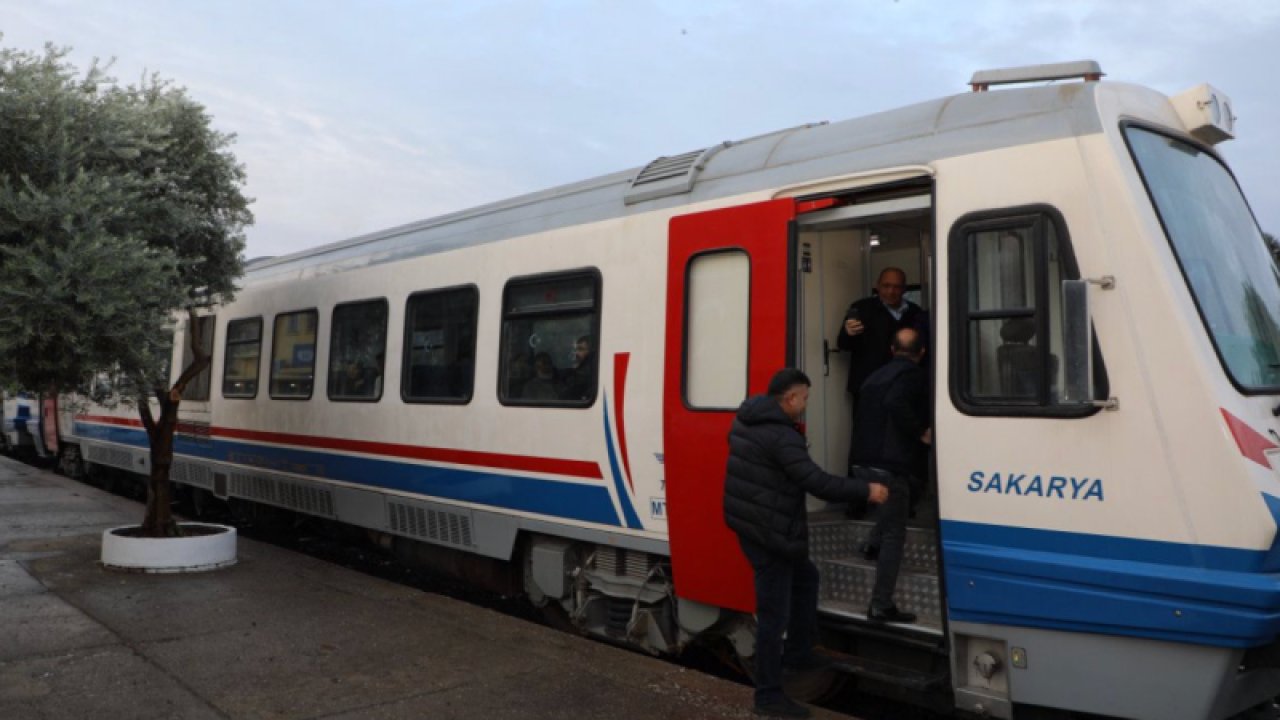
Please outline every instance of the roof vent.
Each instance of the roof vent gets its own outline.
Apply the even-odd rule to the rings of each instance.
[[[662,156],[649,163],[632,179],[630,187],[624,197],[624,203],[628,205],[671,195],[686,193],[692,188],[698,174],[705,166],[710,156],[732,143],[726,142],[715,146],[674,156]]]
[[[1098,81],[1104,74],[1096,61],[1086,60],[1080,61],[985,70],[975,72],[969,82],[974,92],[985,92],[993,85],[1014,84],[1079,78],[1085,81]]]

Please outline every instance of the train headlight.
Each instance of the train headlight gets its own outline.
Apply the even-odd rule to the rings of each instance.
[[[1195,137],[1209,144],[1216,144],[1234,137],[1235,119],[1230,98],[1212,85],[1202,84],[1169,99],[1187,131]]]

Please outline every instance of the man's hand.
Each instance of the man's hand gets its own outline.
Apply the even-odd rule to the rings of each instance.
[[[921,442],[926,445],[932,445],[932,428],[928,428],[920,438]]]
[[[870,483],[870,492],[868,502],[875,504],[880,504],[886,502],[889,496],[889,491],[886,485],[878,483]]]
[[[855,336],[861,334],[864,330],[863,323],[859,320],[853,318],[845,319],[844,327],[846,334],[850,336]]]

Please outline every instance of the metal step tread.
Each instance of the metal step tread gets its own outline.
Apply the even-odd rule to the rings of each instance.
[[[931,638],[942,637],[941,619],[936,610],[931,613],[917,612],[917,608],[910,607],[899,598],[895,598],[899,609],[917,613],[916,623],[907,624],[901,623],[872,623],[867,616],[868,604],[858,604],[848,601],[825,599],[819,600],[819,612],[828,615],[856,621],[873,627],[891,629],[896,632],[907,632]]]
[[[853,559],[867,541],[875,522],[867,520],[853,520],[829,517],[829,513],[821,516],[811,516],[809,521],[810,553],[814,561],[842,559]],[[937,556],[937,535],[935,529],[908,527],[904,550],[904,567],[911,567],[936,575],[939,567]]]
[[[822,561],[817,563],[820,575],[820,608],[830,607],[865,617],[865,611],[869,607],[876,574],[875,565],[861,561],[857,564],[838,561]],[[942,603],[938,577],[930,573],[913,572],[904,569],[899,575],[894,592],[894,603],[902,610],[918,614],[918,624],[940,630],[942,626]]]
[[[819,565],[821,570],[823,565],[853,568],[864,568],[874,572],[878,561],[865,559],[861,554],[842,557],[833,557],[814,559],[815,564]],[[915,575],[927,576],[936,580],[938,573],[935,566],[921,564],[917,556],[908,555],[904,552],[900,568],[900,574],[904,575],[909,573]]]

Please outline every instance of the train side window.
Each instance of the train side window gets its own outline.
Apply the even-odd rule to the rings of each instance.
[[[182,399],[192,401],[206,401],[210,400],[211,364],[189,381],[182,394]],[[195,332],[199,332],[203,351],[211,355],[213,351],[214,335],[214,329],[216,322],[216,316],[210,315],[195,317]],[[184,372],[194,359],[188,335],[184,334],[183,341],[182,365],[178,373]],[[188,327],[188,332],[193,331]]]
[[[685,374],[684,383],[685,403],[693,409],[736,409],[746,397],[748,382],[750,287],[750,259],[746,252],[734,250],[702,254],[690,259],[686,278],[687,298],[686,303]]]
[[[337,401],[378,401],[382,394],[387,330],[388,304],[385,299],[339,304],[333,310],[331,328],[330,357],[327,378],[328,398]]]
[[[318,314],[315,309],[280,314],[276,316],[273,331],[273,347],[270,378],[270,396],[274,399],[310,399],[313,390]]]
[[[1094,413],[1092,404],[1066,401],[1062,396],[1064,369],[1061,362],[1063,341],[1062,282],[1079,277],[1061,216],[1051,208],[1039,206],[1007,213],[985,213],[962,218],[951,233],[952,336],[951,389],[955,405],[969,414],[1075,416]],[[1095,355],[1096,394],[1106,397],[1106,380],[1099,355]]]
[[[257,396],[261,351],[262,317],[235,319],[228,324],[226,346],[224,358],[223,396],[227,398],[253,398]]]
[[[450,403],[468,403],[473,395],[475,354],[479,293],[474,286],[416,293],[407,300],[401,395],[406,402]]]
[[[585,408],[593,405],[597,395],[598,375],[601,275],[592,269],[556,275],[544,275],[513,279],[504,288],[499,377],[499,401],[506,405],[565,407]]]

